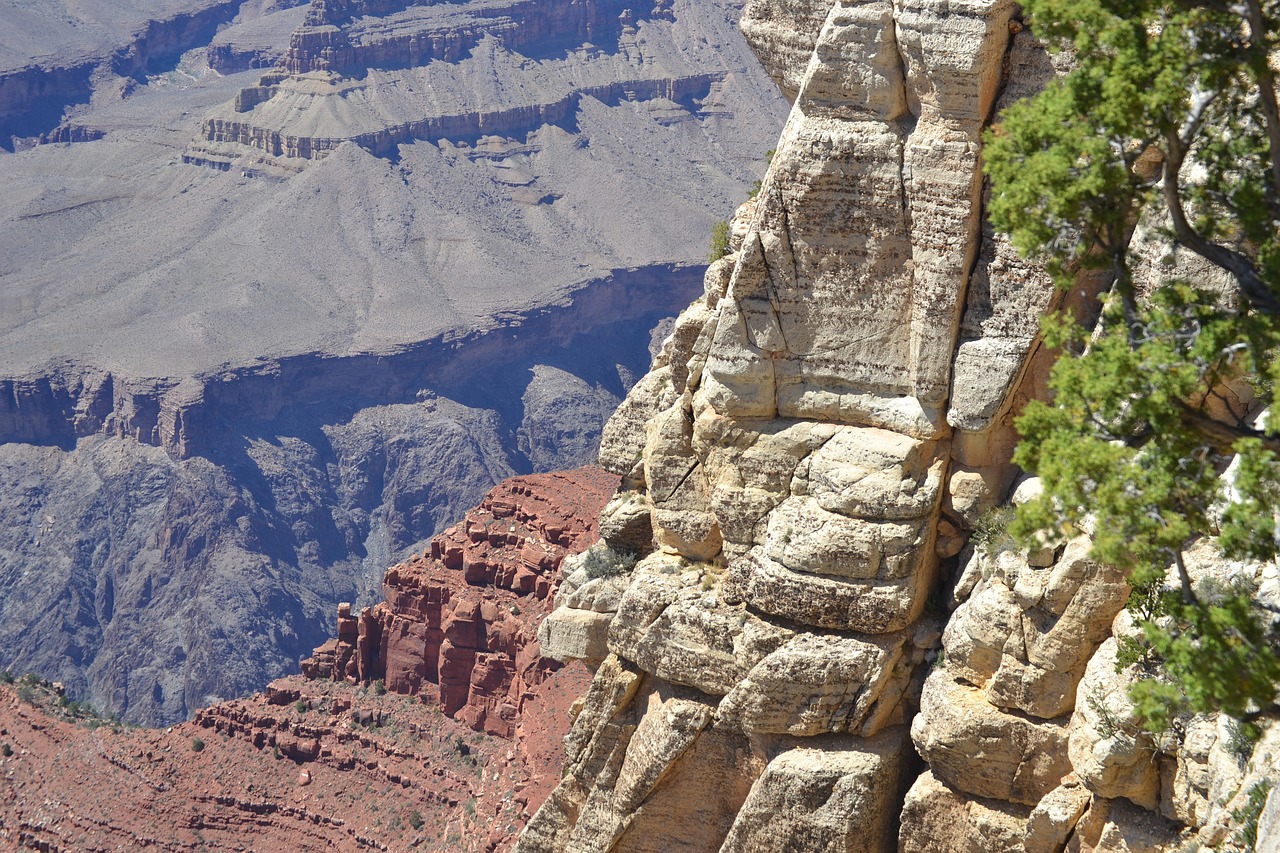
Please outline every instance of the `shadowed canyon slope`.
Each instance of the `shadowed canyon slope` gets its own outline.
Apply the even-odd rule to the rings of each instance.
[[[229,9],[193,2],[131,5],[92,17],[84,7],[15,17],[34,49],[24,62],[6,42],[3,177],[7,191],[0,203],[0,543],[0,664],[64,681],[72,696],[139,722],[175,721],[207,703],[259,688],[326,638],[337,601],[371,601],[385,567],[458,518],[493,484],[513,473],[569,467],[592,459],[603,422],[648,363],[652,328],[697,294],[711,224],[747,194],[786,106],[737,33],[735,3],[666,3],[638,8],[608,2],[320,3],[294,8],[249,1]],[[72,40],[84,83],[59,94],[39,88]],[[293,148],[256,145],[260,132],[310,140]],[[231,116],[248,131],[224,134]],[[345,39],[339,55],[322,38]]]

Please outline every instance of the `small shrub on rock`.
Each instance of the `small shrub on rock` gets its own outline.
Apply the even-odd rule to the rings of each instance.
[[[637,555],[623,551],[617,551],[602,545],[598,545],[586,551],[581,565],[590,579],[616,576],[630,572],[637,562]]]

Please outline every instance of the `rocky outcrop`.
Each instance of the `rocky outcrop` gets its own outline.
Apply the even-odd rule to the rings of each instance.
[[[535,633],[560,582],[559,568],[566,556],[583,551],[597,536],[596,517],[616,486],[616,478],[596,468],[512,478],[498,485],[457,524],[432,539],[427,553],[389,569],[383,579],[384,602],[353,615],[350,604],[339,605],[337,634],[301,663],[304,676],[367,684],[377,680],[393,693],[418,696],[475,729],[511,739],[517,733],[524,704],[561,664],[542,655]],[[562,689],[571,686],[573,679],[560,678]]]
[[[739,209],[730,228],[730,254],[709,267],[702,297],[680,316],[660,355],[605,429],[601,461],[625,486],[604,511],[599,555],[576,558],[542,631],[548,652],[598,668],[568,739],[565,778],[522,835],[519,851],[666,849],[672,820],[695,828],[681,850],[961,851],[1170,850],[1208,826],[1237,789],[1239,773],[1220,766],[1220,721],[1196,719],[1193,730],[1156,740],[1141,730],[1115,662],[1130,590],[1123,573],[1091,560],[1088,536],[1022,550],[1000,531],[991,509],[1035,494],[1037,481],[1015,478],[1011,414],[1041,390],[1048,356],[1038,345],[1038,317],[1063,303],[1042,270],[1018,258],[984,221],[979,136],[999,106],[1052,80],[1056,65],[1003,0],[938,5],[758,0],[744,14],[743,29],[794,106],[757,197]],[[1103,279],[1082,276],[1067,308],[1086,318]],[[642,556],[624,575],[590,575],[625,544]],[[983,541],[967,544],[982,520]],[[927,766],[917,777],[913,751]]]

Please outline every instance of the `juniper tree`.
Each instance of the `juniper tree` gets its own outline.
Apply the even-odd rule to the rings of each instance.
[[[1139,681],[1133,695],[1149,725],[1161,728],[1180,712],[1220,710],[1246,720],[1274,710],[1280,671],[1280,626],[1247,585],[1194,585],[1184,557],[1191,544],[1208,533],[1225,559],[1271,560],[1277,553],[1276,511],[1280,506],[1280,407],[1275,389],[1280,377],[1280,120],[1272,61],[1280,6],[1272,0],[1026,0],[1024,8],[1034,33],[1053,49],[1070,51],[1072,69],[1036,96],[1007,108],[985,140],[984,157],[992,185],[991,218],[1022,253],[1040,257],[1064,288],[1082,268],[1106,268],[1112,282],[1096,329],[1081,328],[1064,315],[1045,320],[1045,342],[1064,351],[1051,374],[1052,403],[1031,403],[1016,422],[1023,439],[1014,460],[1041,476],[1046,492],[1021,510],[1013,532],[1064,531],[1090,518],[1095,557],[1127,569],[1144,638],[1122,658],[1157,664],[1161,676]],[[1229,293],[1168,274],[1151,293],[1135,275],[1138,222],[1181,252],[1197,255],[1230,277]]]

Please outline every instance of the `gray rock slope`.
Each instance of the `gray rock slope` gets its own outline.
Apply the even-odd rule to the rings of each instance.
[[[170,722],[215,699],[250,691],[285,671],[324,637],[336,601],[372,597],[384,566],[443,528],[504,475],[589,462],[604,420],[648,362],[649,329],[697,293],[711,224],[745,197],[786,109],[736,31],[735,2],[678,2],[622,20],[616,11],[593,43],[562,35],[553,3],[527,3],[514,25],[548,31],[499,41],[487,32],[457,58],[424,58],[430,69],[378,55],[366,69],[282,72],[316,10],[249,0],[215,22],[165,27],[177,15],[214,14],[212,2],[117,5],[92,35],[44,8],[38,21],[0,5],[0,14],[30,41],[5,39],[0,84],[78,63],[87,66],[84,88],[0,103],[8,151],[0,156],[0,476],[0,666],[64,680],[74,696],[142,723]],[[351,92],[383,80],[399,113],[379,113],[379,121],[435,127],[382,146],[349,135],[308,158],[278,156],[245,142],[209,141],[209,121],[235,111],[235,102],[274,73],[285,98],[318,81]],[[418,84],[483,80],[486,67],[502,85],[461,100],[400,97]],[[361,4],[353,41],[384,17],[401,37],[420,8],[391,2]],[[551,87],[570,111],[544,120],[517,110]],[[662,80],[705,76],[692,92],[658,85]],[[473,118],[441,126],[439,116],[461,104]],[[505,125],[474,118],[510,107]],[[620,79],[632,87],[613,97],[608,88]]]

